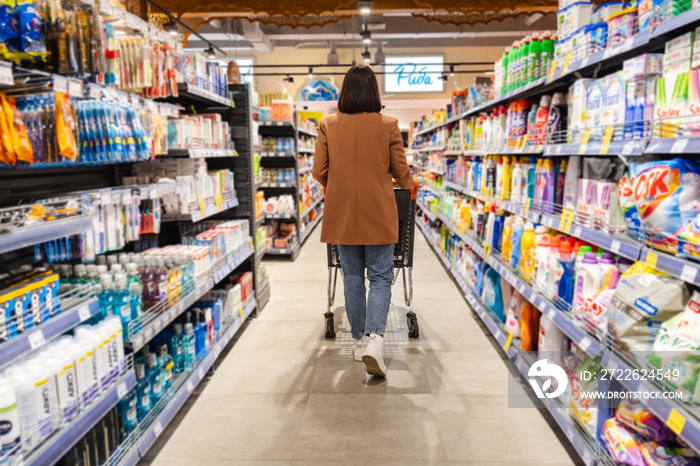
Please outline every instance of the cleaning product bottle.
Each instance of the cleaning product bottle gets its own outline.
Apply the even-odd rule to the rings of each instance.
[[[528,83],[536,80],[539,78],[538,71],[539,62],[542,48],[541,45],[541,41],[539,36],[537,33],[533,33],[531,37],[528,60],[528,75],[527,79]]]
[[[561,162],[559,169],[557,173],[556,186],[554,200],[555,205],[561,207],[563,206],[563,198],[564,194],[568,163],[565,157]]]
[[[602,252],[598,261],[601,270],[601,274],[603,278],[607,275],[608,271],[612,268],[616,268],[616,263],[615,258],[613,253],[609,252]]]
[[[521,276],[529,282],[532,282],[534,278],[535,266],[535,252],[536,244],[534,227],[532,223],[528,221],[525,225],[521,241],[521,263],[520,270]]]
[[[554,45],[551,33],[547,31],[543,33],[541,41],[541,48],[540,59],[538,63],[537,70],[537,77],[546,76],[549,72],[550,66],[553,59],[554,53]]]
[[[493,247],[494,230],[494,226],[496,213],[495,204],[491,204],[490,206],[488,215],[486,223],[485,235],[485,239],[484,241],[487,246]]]
[[[554,199],[555,183],[556,183],[553,163],[552,159],[544,159],[540,180],[541,185],[542,183],[541,192],[541,209],[545,214],[552,214],[554,211]]]
[[[528,208],[534,209],[535,190],[536,182],[536,169],[537,165],[535,156],[530,156],[529,161],[526,172],[527,176],[527,181],[526,185],[527,189],[527,196],[526,201],[530,204]]]
[[[511,201],[515,204],[521,204],[522,202],[521,193],[522,189],[523,175],[522,177],[523,172],[521,164],[519,159],[515,158],[512,172],[511,189]]]
[[[515,222],[513,228],[512,241],[511,262],[512,268],[516,270],[519,269],[521,261],[521,242],[524,231],[524,221],[522,217],[516,217]]]
[[[559,263],[558,270],[560,270],[560,275],[557,292],[558,298],[556,301],[557,306],[564,311],[570,311],[573,302],[574,280],[574,257],[570,242],[563,242],[559,249]]]
[[[118,408],[122,416],[122,421],[124,425],[124,432],[126,435],[135,430],[138,424],[138,418],[137,414],[138,408],[138,398],[136,390],[131,390],[119,401]]]
[[[576,273],[576,285],[574,291],[574,312],[582,312],[584,308],[584,304],[587,298],[600,289],[603,277],[595,252],[586,252]]]
[[[535,139],[536,144],[541,145],[546,143],[547,132],[547,128],[551,106],[551,96],[547,95],[543,95],[541,98],[536,118],[535,129],[536,136]]]
[[[562,204],[564,209],[576,210],[578,198],[578,190],[579,180],[581,177],[581,156],[572,156],[568,158],[568,163],[566,171],[566,175],[564,184]]]
[[[519,87],[523,86],[528,83],[529,64],[529,60],[531,39],[530,36],[526,36],[526,37],[523,41],[523,45],[521,55],[521,60],[519,82]]]
[[[501,197],[504,188],[503,165],[504,165],[503,156],[499,156],[497,161],[496,170],[496,183],[494,195],[494,199],[502,198]]]
[[[544,159],[538,159],[536,165],[535,172],[534,179],[535,177],[534,188],[534,196],[533,209],[539,211],[541,210],[542,206],[542,190],[543,186],[542,181],[542,174]]]
[[[546,227],[540,225],[535,229],[536,240],[535,263],[535,274],[534,287],[538,292],[543,292],[548,279],[548,272],[549,242],[550,238],[546,231]]]
[[[509,70],[509,58],[511,49],[510,47],[506,47],[502,57],[502,67],[504,71],[503,75],[502,94],[508,93],[510,90],[510,76],[508,72]]]
[[[539,335],[539,325],[541,312],[528,301],[524,301],[521,307],[521,350],[528,352],[532,352],[537,351],[537,347]]]
[[[511,199],[512,171],[511,157],[507,156],[503,156],[503,170],[502,174],[503,182],[502,181],[503,187],[501,191],[501,200],[507,200]]]
[[[503,306],[503,297],[502,299],[500,276],[495,269],[490,268],[486,273],[484,281],[484,291],[483,296],[485,305],[492,310],[495,315],[501,322],[505,322],[505,314]]]
[[[512,215],[504,220],[504,226],[502,238],[502,254],[503,258],[507,261],[511,261],[512,245],[512,238],[514,218]]]
[[[552,298],[555,294],[558,287],[556,272],[558,265],[558,252],[561,242],[560,237],[556,236],[550,238],[549,243],[549,251],[547,257],[547,281],[544,293],[547,297]]]
[[[493,232],[493,249],[499,252],[501,251],[501,246],[502,236],[504,224],[504,219],[505,211],[501,209],[497,209],[494,223]]]
[[[568,106],[564,97],[563,93],[555,93],[552,98],[550,112],[547,124],[547,134],[551,143],[556,144],[565,143],[567,138],[566,131]]]
[[[527,120],[527,145],[537,144],[537,116],[539,112],[539,105],[534,104],[528,113]]]
[[[497,147],[506,147],[507,129],[507,107],[504,105],[499,105],[499,119],[500,137],[497,141]]]
[[[134,366],[137,383],[137,398],[138,396],[137,413],[138,421],[141,422],[147,415],[151,408],[151,402],[150,398],[151,394],[151,389],[150,382],[145,373],[145,365],[142,363],[135,363]]]
[[[194,361],[196,357],[195,344],[195,338],[193,326],[192,322],[187,322],[184,327],[184,333],[183,340],[185,360],[185,369],[190,368]]]

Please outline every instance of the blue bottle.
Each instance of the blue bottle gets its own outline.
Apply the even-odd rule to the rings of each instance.
[[[137,380],[137,395],[138,399],[137,406],[137,416],[139,423],[143,420],[151,409],[151,385],[149,379],[146,377],[144,364],[140,363],[135,363],[134,367]]]
[[[99,301],[102,317],[104,318],[115,314],[114,303],[114,288],[112,275],[108,273],[101,273],[99,278],[101,289],[99,296]]]
[[[489,269],[484,278],[484,290],[483,294],[484,302],[486,305],[495,315],[501,322],[505,322],[505,316],[500,281],[501,283],[500,276],[495,269]]]
[[[151,385],[151,394],[152,404],[156,405],[163,395],[163,376],[160,365],[158,363],[156,353],[148,353],[145,357],[146,367],[146,377],[148,378]]]
[[[524,231],[524,221],[522,217],[517,217],[514,224],[513,229],[512,243],[511,256],[511,264],[514,269],[518,269],[520,264],[521,250],[521,242]]]
[[[135,322],[132,330],[135,333],[141,330],[140,318],[143,310],[142,301],[143,288],[139,274],[138,265],[134,263],[129,263],[126,265],[127,281],[127,287],[129,295],[131,314],[131,320]]]
[[[115,273],[114,278],[113,303],[115,314],[121,318],[122,326],[124,330],[124,338],[126,339],[130,338],[129,331],[132,318],[132,309],[131,296],[127,286],[127,275],[123,273]]]
[[[138,423],[138,417],[137,413],[138,409],[138,397],[137,390],[131,390],[119,403],[119,410],[122,416],[124,425],[125,434],[127,435],[137,427]]]
[[[173,359],[168,352],[168,347],[164,343],[158,347],[158,363],[161,369],[163,389],[164,393],[168,391],[172,384]]]
[[[182,333],[182,324],[176,323],[173,325],[174,330],[174,334],[171,340],[171,344],[173,359],[173,369],[175,373],[182,373],[185,369],[185,359],[184,336]]]
[[[562,272],[557,291],[559,299],[554,303],[561,309],[565,311],[571,310],[573,301],[574,287],[574,269],[575,255],[571,248],[570,243],[565,241],[561,245],[559,249],[559,257],[558,262]]]
[[[184,360],[185,370],[189,370],[193,364],[195,360],[196,356],[195,341],[195,337],[192,323],[187,322],[184,327],[183,343],[184,349]]]
[[[497,209],[493,229],[493,243],[492,245],[493,249],[500,253],[502,248],[500,246],[501,242],[501,236],[503,231],[504,221],[504,213],[502,209]]]

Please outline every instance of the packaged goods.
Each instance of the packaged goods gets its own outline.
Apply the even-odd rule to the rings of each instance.
[[[646,466],[700,466],[700,459],[692,449],[679,447],[666,447],[653,441],[644,443],[640,447],[640,452]]]
[[[626,399],[621,401],[616,412],[615,419],[620,423],[632,431],[646,439],[652,440],[662,444],[668,444],[673,442],[677,436],[667,427],[665,423],[648,411],[641,402],[637,400]]]
[[[646,466],[641,455],[640,446],[643,440],[640,436],[632,432],[614,419],[616,418],[611,418],[606,421],[604,425],[602,439],[608,451],[615,461],[619,464],[634,466]]]
[[[569,406],[573,418],[587,431],[596,439],[598,436],[598,420],[599,410],[597,405],[593,399],[589,396],[584,396],[584,393],[591,393],[597,391],[598,387],[598,382],[595,377],[590,380],[584,380],[580,375],[586,372],[597,373],[602,368],[599,358],[592,358],[586,356],[572,371],[569,377],[569,385],[568,392],[570,393]]]

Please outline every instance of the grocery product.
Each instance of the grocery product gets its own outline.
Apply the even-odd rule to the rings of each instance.
[[[663,444],[673,443],[675,439],[675,435],[662,421],[647,410],[640,401],[636,400],[627,399],[620,402],[615,415],[615,420],[642,437]]]
[[[641,455],[640,446],[643,441],[639,435],[634,434],[613,418],[606,420],[604,425],[602,439],[608,451],[617,463],[632,466],[646,466]]]
[[[680,466],[696,466],[700,465],[700,459],[692,449],[679,447],[667,447],[659,444],[658,442],[653,441],[644,443],[640,447],[640,452],[646,466],[665,466],[669,465]]]

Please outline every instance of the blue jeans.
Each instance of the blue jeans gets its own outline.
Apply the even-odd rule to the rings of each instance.
[[[356,339],[371,333],[383,335],[385,330],[390,303],[394,266],[393,260],[394,244],[388,245],[370,245],[366,246],[346,245],[338,245],[341,265],[344,276],[344,286],[345,306],[351,328],[352,337]],[[365,266],[370,284],[369,295],[366,300],[365,283]]]

